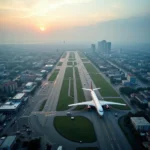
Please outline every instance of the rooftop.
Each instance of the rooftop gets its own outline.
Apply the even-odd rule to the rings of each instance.
[[[16,94],[13,98],[14,99],[22,99],[22,97],[26,94],[24,93],[20,93]]]
[[[133,122],[137,125],[149,125],[150,127],[150,123],[143,117],[131,117],[132,122]]]
[[[48,72],[45,70],[41,70],[41,74],[42,73]]]
[[[49,64],[45,65],[45,67],[53,67],[53,65],[52,64]]]
[[[14,102],[16,103],[10,102],[6,102],[4,105],[0,106],[0,110],[10,110],[8,109],[13,110],[14,110],[22,103],[18,102]]]
[[[29,82],[25,85],[28,86],[32,86],[33,84],[33,82]]]

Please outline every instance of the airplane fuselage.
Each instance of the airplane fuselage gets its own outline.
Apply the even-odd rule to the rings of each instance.
[[[96,93],[92,90],[91,91],[91,96],[95,105],[95,107],[97,111],[100,116],[103,116],[104,112],[102,107],[97,97]]]

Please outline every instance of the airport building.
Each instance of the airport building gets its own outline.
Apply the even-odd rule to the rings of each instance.
[[[130,120],[131,118],[131,122],[135,129],[140,132],[146,132],[150,130],[150,123],[143,117],[131,117]]]

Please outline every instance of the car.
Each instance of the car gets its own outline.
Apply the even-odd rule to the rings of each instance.
[[[16,134],[19,135],[20,133],[20,131],[17,131]]]
[[[67,112],[68,117],[70,114],[71,116],[71,112]]]
[[[118,117],[118,113],[114,113],[115,117]]]
[[[71,117],[71,120],[74,120],[75,118],[76,117]]]
[[[5,123],[3,124],[4,128],[7,124]]]

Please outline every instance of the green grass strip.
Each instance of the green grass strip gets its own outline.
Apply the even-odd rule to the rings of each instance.
[[[74,65],[77,65],[77,62],[74,62]]]
[[[84,54],[83,52],[78,52],[79,56],[82,58],[87,58]]]
[[[76,83],[77,92],[78,102],[81,102],[86,101],[83,90],[82,89],[81,78],[80,80],[79,72],[77,67],[73,68],[75,69]],[[76,110],[80,110],[84,108],[86,106],[78,106],[74,109]]]
[[[66,51],[62,56],[62,58],[65,58],[66,56]]]
[[[47,100],[44,100],[41,105],[39,109],[39,111],[42,111],[45,105]]]
[[[71,67],[67,67],[65,71],[64,79],[62,85],[59,97],[59,99],[56,110],[58,111],[67,110],[69,108],[68,105],[73,103],[74,101],[74,99],[72,97],[68,96],[69,83],[69,79],[71,76],[71,81],[74,81],[72,80],[73,78],[73,68]],[[72,92],[73,90],[73,83],[71,83],[71,87],[70,91],[71,89],[70,93],[74,93]]]
[[[69,62],[68,60],[67,65],[73,65],[73,62]]]
[[[84,62],[90,61],[88,59],[84,58],[80,59]]]
[[[100,92],[103,97],[112,96],[116,97],[119,96],[118,94],[111,86],[99,73],[94,66],[90,63],[84,63],[84,65],[86,69],[91,77],[93,81],[96,86],[96,87],[100,87],[101,88]]]
[[[49,78],[49,81],[54,81],[56,78],[59,72],[60,71],[54,70],[52,74]]]
[[[74,120],[70,120],[72,119],[68,116],[58,116],[54,118],[54,126],[58,133],[65,137],[66,138],[70,140],[75,142],[79,142],[82,141],[84,143],[89,143],[94,142],[96,141],[96,137],[94,129],[92,122],[88,119],[84,117],[78,116],[76,116]]]
[[[57,66],[62,66],[63,62],[59,62]]]
[[[75,59],[75,53],[74,52],[70,52],[69,55],[69,59]]]
[[[73,97],[74,97],[74,82],[73,84],[74,80],[72,78],[70,81],[70,96]]]

